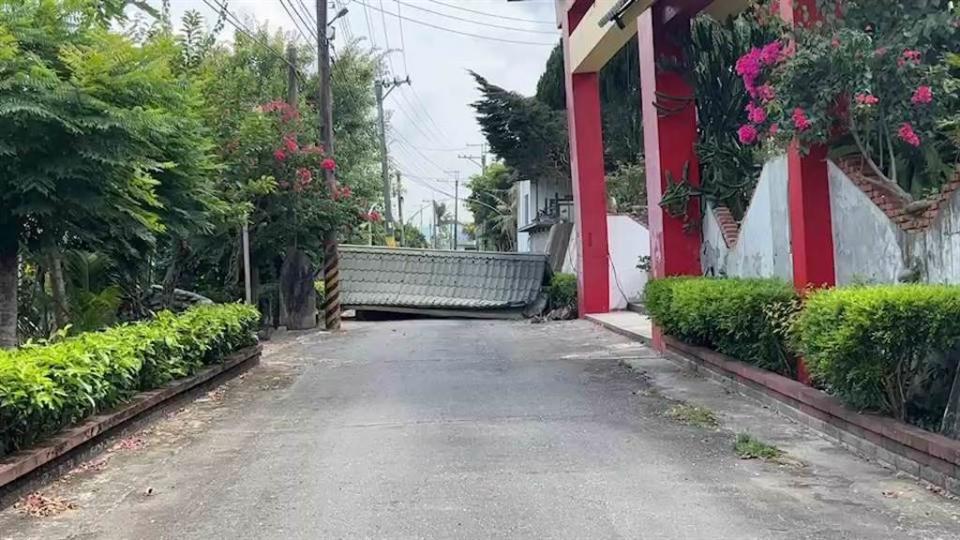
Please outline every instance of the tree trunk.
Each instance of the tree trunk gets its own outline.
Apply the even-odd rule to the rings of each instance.
[[[17,316],[18,302],[17,297],[18,275],[18,247],[17,228],[15,223],[7,222],[0,222],[0,348],[12,348],[17,346]]]
[[[64,328],[68,325],[70,320],[68,303],[65,280],[63,272],[63,258],[59,248],[51,248],[48,253],[48,269],[50,278],[54,308],[54,331],[60,330]]]
[[[286,313],[286,325],[289,330],[299,330],[316,328],[316,294],[314,286],[314,274],[311,262],[306,254],[301,250],[294,248],[289,248],[280,274],[280,291],[283,298],[283,306]]]
[[[161,305],[163,309],[170,309],[173,305],[176,286],[179,281],[183,261],[188,253],[186,242],[179,238],[173,237],[171,243],[171,258],[170,263],[165,273],[162,285],[161,300]]]
[[[956,440],[960,440],[960,366],[957,366],[954,378],[941,426],[941,434],[945,436]]]

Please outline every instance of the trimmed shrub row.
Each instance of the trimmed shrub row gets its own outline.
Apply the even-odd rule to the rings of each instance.
[[[803,357],[816,385],[855,408],[889,415],[935,431],[940,429],[960,359],[960,287],[937,285],[889,285],[836,288],[810,292],[802,302],[787,283],[777,280],[676,277],[654,280],[646,285],[646,306],[654,321],[669,335],[689,343],[709,347],[748,363],[786,375],[794,375],[794,357]]]
[[[805,360],[814,378],[828,390],[853,407],[888,414],[932,430],[939,429],[958,365],[960,338],[960,287],[939,285],[906,285],[864,286],[817,291],[810,295],[793,328],[793,346]]]
[[[756,366],[790,376],[794,373],[795,365],[784,346],[784,323],[796,309],[798,298],[792,287],[782,280],[768,279],[735,279],[672,277],[650,281],[646,286],[645,305],[653,320],[669,335],[692,344],[708,347]]]
[[[0,456],[24,447],[90,415],[116,406],[138,392],[157,388],[172,380],[194,374],[206,365],[218,362],[233,351],[256,344],[255,330],[260,316],[255,308],[238,304],[197,306],[179,314],[161,312],[152,320],[114,327],[101,332],[86,333],[51,344],[27,345],[17,350],[0,351]]]

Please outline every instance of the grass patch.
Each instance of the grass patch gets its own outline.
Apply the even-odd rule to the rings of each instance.
[[[737,437],[734,448],[735,452],[740,459],[751,459],[774,460],[779,458],[783,455],[783,451],[772,445],[763,442],[746,433],[739,433]]]
[[[707,429],[713,429],[719,427],[720,423],[718,418],[711,410],[701,406],[686,404],[679,404],[668,410],[666,414],[670,418],[680,423]]]

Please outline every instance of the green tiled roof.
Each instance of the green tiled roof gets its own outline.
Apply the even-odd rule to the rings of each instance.
[[[536,300],[548,272],[546,255],[537,254],[423,250],[345,245],[341,247],[341,279],[342,301],[346,308],[369,306],[423,309],[490,310],[522,309]]]

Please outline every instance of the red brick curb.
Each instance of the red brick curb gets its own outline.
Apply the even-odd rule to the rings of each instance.
[[[206,368],[195,375],[174,381],[161,388],[141,393],[115,410],[94,416],[79,424],[66,428],[56,435],[31,448],[19,451],[0,459],[0,488],[12,483],[38,468],[66,454],[70,451],[106,432],[121,425],[183,393],[188,391],[224,373],[243,367],[252,366],[259,362],[262,346],[256,345],[236,352],[227,357],[223,362]]]
[[[665,335],[664,341],[669,351],[712,369],[741,384],[762,392],[813,420],[802,422],[865,454],[952,492],[960,494],[960,442],[890,418],[857,412],[826,393],[775,373],[760,369],[711,350],[687,344]]]

